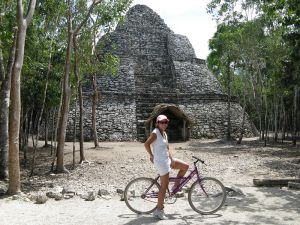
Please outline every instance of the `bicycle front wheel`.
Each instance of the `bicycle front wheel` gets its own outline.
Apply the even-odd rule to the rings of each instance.
[[[188,194],[188,201],[193,210],[201,214],[211,214],[217,211],[222,207],[225,202],[226,198],[226,193],[225,188],[222,183],[218,180],[214,178],[209,177],[205,177],[201,181],[197,181],[193,183]]]
[[[158,198],[158,194],[160,187],[160,186],[157,181],[153,179],[144,177],[140,177],[129,182],[125,189],[124,194],[124,199],[127,206],[130,210],[136,213],[141,214],[145,214],[150,213],[154,211],[156,207]]]

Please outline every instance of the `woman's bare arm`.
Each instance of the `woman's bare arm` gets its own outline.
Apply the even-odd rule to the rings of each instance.
[[[157,137],[155,133],[151,133],[149,137],[144,144],[146,150],[149,154],[150,156],[150,160],[153,164],[153,156],[152,151],[150,145],[155,141]]]

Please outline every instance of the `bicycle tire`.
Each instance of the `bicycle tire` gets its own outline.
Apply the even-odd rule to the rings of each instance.
[[[200,183],[197,181],[194,182],[191,187],[188,194],[188,201],[192,209],[198,213],[206,215],[207,214],[211,214],[217,211],[224,205],[226,198],[226,191],[224,186],[220,181],[215,178],[210,177],[206,177],[202,179]]]
[[[156,207],[158,198],[158,194],[160,187],[160,186],[157,181],[151,178],[143,177],[139,177],[129,182],[126,187],[124,191],[124,199],[127,206],[130,210],[138,214],[148,214],[154,211]],[[145,196],[145,190],[147,190],[151,185],[151,188],[147,193]]]

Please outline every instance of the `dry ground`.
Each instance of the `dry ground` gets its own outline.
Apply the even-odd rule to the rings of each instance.
[[[22,177],[22,189],[25,194],[32,195],[49,191],[59,187],[68,187],[79,193],[85,193],[89,191],[96,192],[100,189],[107,189],[111,194],[112,200],[97,199],[92,203],[88,203],[81,199],[63,200],[58,203],[51,200],[41,206],[31,203],[13,201],[6,197],[0,200],[0,218],[6,218],[5,223],[0,222],[0,224],[51,224],[73,224],[151,224],[156,222],[150,217],[137,217],[126,208],[124,202],[120,202],[116,190],[125,188],[126,184],[135,177],[142,176],[154,177],[156,173],[154,167],[150,162],[142,143],[136,142],[104,142],[99,149],[94,149],[91,143],[84,143],[85,153],[89,163],[78,165],[72,171],[72,143],[66,143],[65,163],[71,174],[55,174],[49,173],[51,158],[49,148],[40,148],[34,177],[28,177],[28,170],[23,170]],[[246,196],[237,198],[229,198],[223,212],[211,217],[205,217],[195,214],[189,207],[185,198],[179,199],[179,203],[175,203],[174,207],[169,208],[171,222],[159,222],[163,224],[201,224],[223,224],[300,224],[300,191],[277,187],[271,188],[254,188],[252,182],[253,178],[267,177],[272,178],[281,177],[300,178],[300,148],[287,143],[283,144],[272,143],[265,147],[256,139],[246,139],[240,147],[233,143],[220,140],[193,140],[183,143],[170,143],[174,156],[188,162],[192,165],[192,155],[196,156],[204,160],[209,165],[200,167],[204,175],[218,178],[228,187],[239,187]],[[9,214],[9,210],[20,210],[19,217],[2,217],[1,212]],[[82,210],[87,214],[86,207],[90,209],[88,219],[82,220],[82,217],[76,217],[75,213]],[[35,211],[38,207],[45,217],[37,219]],[[52,214],[60,209],[66,222],[56,214]],[[53,216],[59,220],[44,219]],[[99,206],[103,217],[98,216]],[[114,216],[118,219],[109,223]],[[186,207],[186,211],[182,211],[181,206]],[[0,187],[7,185],[2,182]],[[29,210],[23,212],[25,207]],[[75,152],[77,157],[80,152]]]

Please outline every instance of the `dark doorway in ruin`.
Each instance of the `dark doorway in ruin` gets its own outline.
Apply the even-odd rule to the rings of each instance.
[[[162,114],[166,115],[169,119],[170,120],[167,131],[169,142],[177,142],[186,141],[188,140],[190,135],[190,131],[191,121],[182,110],[175,105],[171,104],[161,104],[156,106],[150,116],[147,120],[145,125],[146,129],[146,135],[149,136],[149,135],[155,127],[156,119],[158,115]]]

